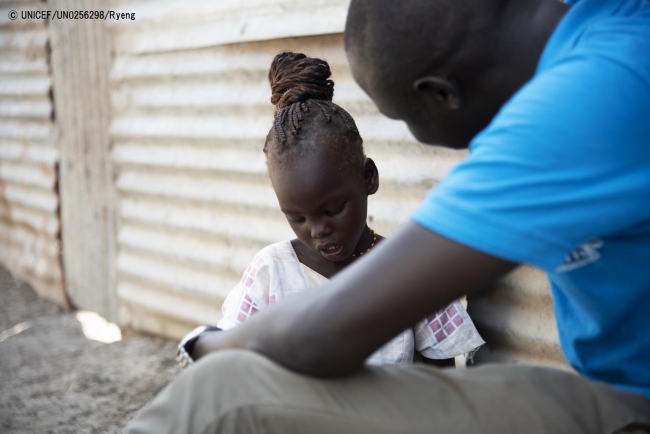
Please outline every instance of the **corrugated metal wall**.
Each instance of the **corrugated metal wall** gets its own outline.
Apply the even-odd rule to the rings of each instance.
[[[515,362],[544,364],[566,369],[570,369],[559,346],[559,340],[553,308],[553,303],[546,275],[543,271],[529,267],[519,267],[488,290],[468,298],[468,311],[487,344],[476,354],[476,363],[495,362]]]
[[[457,153],[441,149],[427,148],[414,142],[404,125],[384,119],[351,78],[342,45],[341,32],[348,2],[265,2],[265,8],[252,10],[231,2],[222,2],[218,11],[183,8],[184,18],[169,11],[163,15],[153,4],[120,4],[120,10],[136,12],[137,20],[113,26],[116,56],[111,75],[114,118],[110,129],[119,196],[118,269],[117,292],[135,327],[178,336],[195,323],[218,321],[222,299],[236,283],[255,252],[270,243],[294,236],[281,213],[267,176],[262,146],[273,120],[267,74],[271,58],[282,49],[300,50],[330,61],[336,86],[335,100],[354,115],[366,144],[367,154],[377,160],[382,180],[379,194],[370,200],[371,225],[381,233],[391,234],[433,184],[459,158]],[[201,27],[203,20],[222,33],[204,37],[187,37],[188,28]],[[224,31],[217,23],[234,15],[243,17],[234,34]],[[294,38],[266,39],[321,32],[339,34]],[[233,43],[238,40],[250,41],[246,28],[262,41]],[[148,34],[149,22],[156,22],[154,34]],[[324,27],[329,15],[334,24]],[[272,23],[282,23],[280,31]]]
[[[10,10],[25,11],[46,9],[44,3],[36,1],[7,1],[0,4],[0,261],[16,275],[26,280],[42,295],[54,300],[63,305],[67,305],[63,284],[60,256],[57,180],[57,166],[59,159],[55,129],[52,119],[51,81],[48,60],[48,36],[47,21],[37,20],[9,19]]]
[[[381,182],[379,193],[370,199],[370,226],[389,236],[464,153],[416,143],[404,125],[384,118],[351,78],[343,49],[342,32],[348,1],[224,1],[209,5],[198,1],[174,5],[145,2],[115,2],[116,10],[136,13],[136,20],[111,24],[115,56],[110,76],[113,119],[110,128],[118,194],[117,291],[124,320],[136,328],[177,338],[197,323],[217,323],[223,298],[235,284],[254,254],[268,243],[294,237],[278,207],[267,176],[262,146],[273,119],[267,73],[271,58],[281,50],[301,51],[330,61],[335,83],[335,101],[348,110],[357,121],[368,154],[378,164]],[[494,343],[484,357],[541,360],[562,364],[545,279],[539,272],[524,268],[509,276],[492,291],[474,300],[476,322]]]

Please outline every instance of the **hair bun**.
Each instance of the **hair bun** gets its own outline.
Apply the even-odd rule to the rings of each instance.
[[[334,88],[334,82],[329,79],[331,73],[329,65],[326,61],[316,58],[311,58],[301,53],[285,52],[276,55],[271,64],[268,76],[272,92],[271,101],[276,107],[276,113],[283,108],[297,102],[312,99],[332,101]]]

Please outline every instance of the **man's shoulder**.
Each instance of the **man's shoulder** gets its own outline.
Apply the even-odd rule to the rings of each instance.
[[[594,67],[600,67],[599,61],[604,60],[618,65],[639,78],[650,88],[650,58],[647,54],[650,49],[650,3],[646,0],[580,0],[575,3],[548,42],[547,49],[539,65],[538,74],[543,74],[557,65],[567,62],[594,63]]]

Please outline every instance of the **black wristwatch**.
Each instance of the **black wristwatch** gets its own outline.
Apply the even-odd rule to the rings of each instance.
[[[194,345],[202,333],[210,331],[222,331],[217,327],[204,325],[195,328],[182,339],[177,348],[176,359],[183,368],[193,365],[195,360],[192,356]]]

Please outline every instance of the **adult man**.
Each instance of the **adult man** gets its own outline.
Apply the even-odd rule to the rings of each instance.
[[[386,116],[404,120],[419,141],[471,148],[471,154],[430,195],[409,223],[365,260],[336,276],[324,289],[287,300],[257,314],[232,332],[207,334],[200,339],[198,353],[235,348],[261,353],[219,351],[207,357],[162,394],[132,425],[132,432],[390,432],[438,431],[455,432],[613,433],[625,429],[642,431],[650,426],[650,286],[646,268],[650,260],[650,89],[650,4],[642,0],[579,0],[572,6],[545,0],[512,3],[505,0],[405,1],[353,0],[346,30],[346,48],[355,78]],[[460,372],[423,368],[359,368],[372,351],[423,316],[463,294],[478,290],[519,263],[531,263],[549,271],[562,345],[568,360],[582,376],[542,368],[520,367],[483,367]],[[327,381],[297,374],[282,367],[312,375],[338,377]]]

